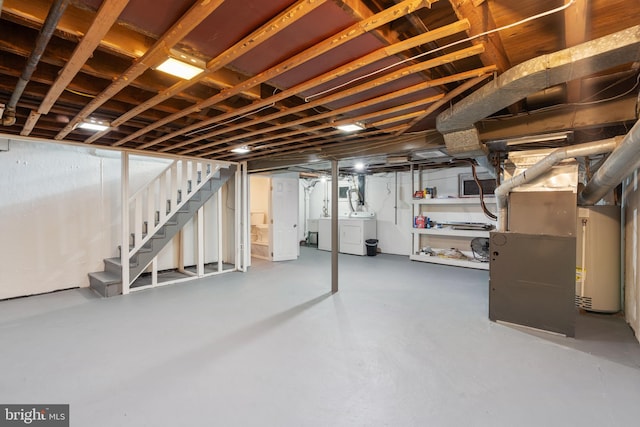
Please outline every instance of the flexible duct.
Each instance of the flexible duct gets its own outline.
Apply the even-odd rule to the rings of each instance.
[[[16,121],[15,111],[17,104],[33,74],[56,28],[58,23],[69,3],[69,0],[56,0],[51,7],[36,41],[35,46],[29,57],[6,108],[6,115],[1,122],[5,126],[12,126]]]
[[[608,192],[616,186],[635,169],[640,167],[640,121],[637,121],[630,131],[624,136],[620,145],[608,158],[597,171],[582,191],[579,197],[579,203],[583,205],[592,205],[596,203]]]
[[[525,171],[511,178],[496,188],[495,193],[497,208],[497,230],[502,232],[507,231],[508,215],[508,194],[515,188],[530,182],[539,177],[548,171],[559,162],[568,158],[580,157],[605,153],[613,151],[623,138],[621,136],[609,139],[556,149],[547,156]]]

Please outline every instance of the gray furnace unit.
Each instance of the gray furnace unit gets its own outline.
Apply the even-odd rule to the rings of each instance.
[[[575,272],[576,238],[572,236],[560,236],[506,232],[491,232],[490,237],[490,271],[489,318],[494,321],[502,321],[575,337]]]
[[[578,164],[574,161],[565,161],[553,167],[550,172],[515,189],[509,194],[507,231],[498,231],[490,233],[490,267],[489,318],[494,321],[502,321],[575,337],[576,257],[576,232]],[[510,153],[509,162],[505,164],[505,179],[522,172],[547,155],[546,151],[530,154]]]

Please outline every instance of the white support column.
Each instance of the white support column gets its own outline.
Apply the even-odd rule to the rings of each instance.
[[[242,197],[243,219],[243,245],[242,249],[243,265],[243,272],[246,272],[248,267],[251,265],[250,248],[250,211],[249,188],[249,178],[248,176],[247,161],[241,163],[242,171]]]
[[[157,286],[158,282],[158,267],[157,256],[153,258],[152,263],[152,281],[151,286],[153,287]]]
[[[234,176],[235,181],[234,190],[234,258],[235,270],[239,270],[242,269],[241,249],[243,244],[242,239],[242,206],[240,198],[241,174],[240,167],[237,167]]]
[[[201,278],[204,274],[204,211],[204,207],[200,207],[197,212],[197,223],[196,227],[197,237],[197,276]]]
[[[121,275],[122,281],[122,291],[123,295],[128,295],[130,288],[129,279],[129,202],[129,193],[128,189],[129,185],[129,153],[124,150],[121,154],[121,265],[122,271]]]
[[[171,202],[170,203],[170,215],[177,210],[177,202],[178,180],[178,163],[176,162],[171,169],[171,180],[170,193],[168,198]]]
[[[246,181],[247,177],[246,168],[246,162],[243,162],[238,165],[235,176],[235,184],[236,193],[235,197],[236,219],[236,270],[247,272],[247,230],[248,210],[246,196]]]

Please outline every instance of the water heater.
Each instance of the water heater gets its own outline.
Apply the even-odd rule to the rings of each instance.
[[[590,311],[606,313],[614,313],[620,310],[621,289],[620,244],[620,206],[590,206],[592,207],[579,207],[576,234],[577,239],[576,264],[576,305],[581,308]]]

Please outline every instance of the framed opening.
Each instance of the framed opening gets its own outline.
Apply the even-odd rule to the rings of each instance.
[[[459,174],[459,197],[479,197],[480,193],[478,186],[471,173],[467,174]],[[494,196],[496,185],[496,180],[487,173],[479,173],[477,176],[483,191],[484,196]]]

